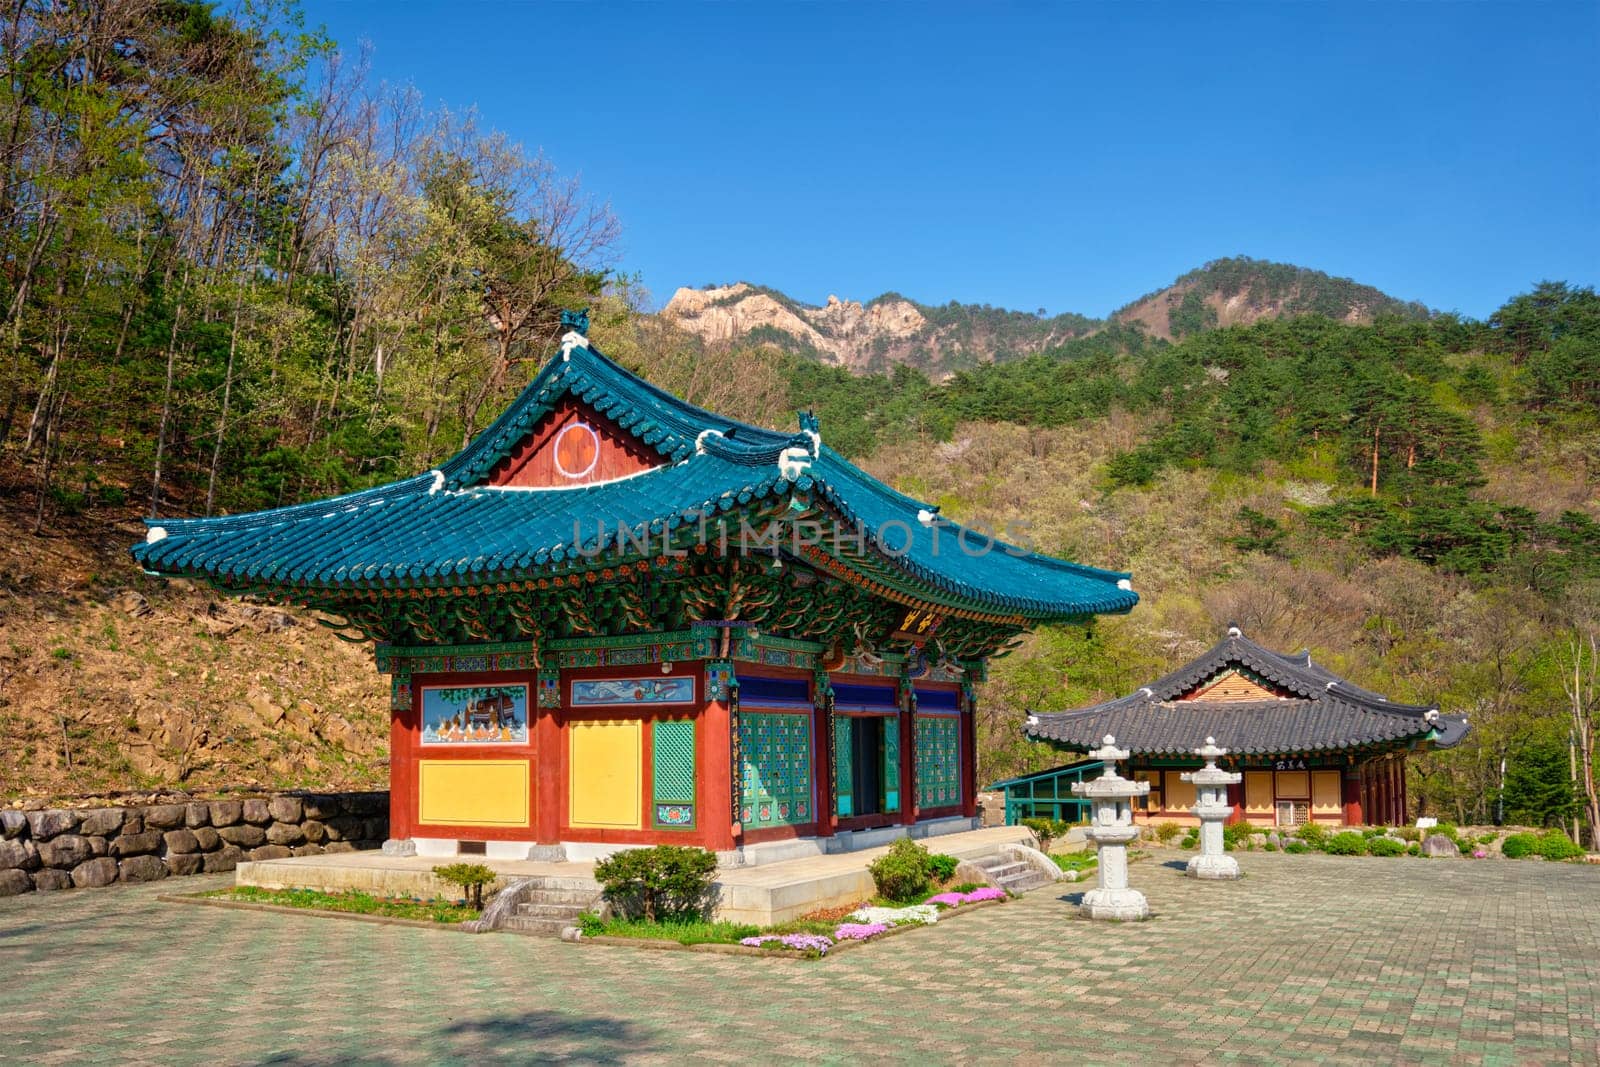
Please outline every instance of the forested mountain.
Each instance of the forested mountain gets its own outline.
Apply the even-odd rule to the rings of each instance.
[[[983,694],[981,772],[988,780],[1062,758],[1020,740],[1019,716],[1124,693],[1208,646],[1230,620],[1269,647],[1309,648],[1333,669],[1372,689],[1468,714],[1475,728],[1462,748],[1412,761],[1414,801],[1463,821],[1484,821],[1503,798],[1508,817],[1540,823],[1573,814],[1569,737],[1600,698],[1590,644],[1600,632],[1600,298],[1585,285],[1540,282],[1480,323],[1396,303],[1350,282],[1254,261],[1221,260],[1103,322],[965,307],[927,308],[890,295],[868,304],[807,308],[755,286],[693,291],[702,336],[637,309],[647,301],[614,269],[617,220],[546,162],[455,114],[425,111],[411,94],[380,87],[280,13],[218,15],[205,5],[117,0],[87,7],[24,2],[0,46],[0,706],[0,794],[171,784],[326,785],[382,778],[383,686],[356,650],[259,604],[221,605],[203,591],[143,578],[125,557],[140,515],[232,512],[307,500],[424,471],[482,429],[556,348],[560,308],[593,305],[596,343],[663,386],[739,419],[792,428],[795,409],[816,410],[826,442],[959,521],[1024,524],[1039,549],[1132,572],[1144,602],[1131,616],[1041,633],[997,667]],[[734,329],[724,311],[767,301],[770,331]],[[781,312],[826,342],[794,343]]]
[[[1246,325],[1263,319],[1315,314],[1348,322],[1370,322],[1384,314],[1423,320],[1430,314],[1423,305],[1399,301],[1371,287],[1309,269],[1243,257],[1215,260],[1100,320],[1072,313],[1053,316],[960,303],[929,307],[892,292],[862,304],[830,296],[824,307],[810,307],[776,290],[747,283],[679,289],[659,314],[670,324],[710,343],[767,344],[856,372],[882,373],[902,364],[939,377],[954,371],[1049,351],[1076,339],[1110,331],[1113,343],[1125,347],[1142,339],[1169,340],[1223,326]]]

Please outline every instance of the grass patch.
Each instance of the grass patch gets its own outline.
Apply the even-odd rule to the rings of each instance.
[[[665,922],[617,918],[603,921],[597,926],[586,923],[585,936],[604,936],[650,940],[671,940],[685,945],[700,944],[737,944],[741,938],[755,936],[763,932],[757,925],[731,922],[694,920],[677,922]]]
[[[1077,852],[1069,853],[1050,853],[1050,857],[1062,871],[1081,871],[1093,868],[1097,863],[1097,852],[1089,849]]]
[[[382,898],[358,891],[332,893],[302,889],[285,890],[240,886],[208,892],[200,896],[241,902],[428,921],[451,924],[479,918],[479,910],[446,902]]]

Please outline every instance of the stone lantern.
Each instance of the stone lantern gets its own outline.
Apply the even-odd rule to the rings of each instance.
[[[1073,792],[1091,802],[1091,825],[1086,831],[1087,838],[1096,844],[1098,859],[1098,887],[1086,893],[1081,906],[1082,915],[1095,919],[1140,920],[1149,917],[1149,906],[1143,894],[1129,887],[1127,845],[1138,837],[1139,832],[1133,821],[1132,799],[1149,794],[1150,783],[1124,779],[1117,773],[1116,762],[1128,758],[1130,752],[1116,748],[1114,736],[1107,734],[1101,748],[1088,753],[1089,757],[1104,761],[1105,772],[1094,781],[1073,783]]]
[[[1192,751],[1207,761],[1205,767],[1198,771],[1182,773],[1181,778],[1196,785],[1197,801],[1191,811],[1200,821],[1200,838],[1201,852],[1188,861],[1186,874],[1203,879],[1237,879],[1241,874],[1236,860],[1225,852],[1223,825],[1234,809],[1227,801],[1227,786],[1240,783],[1242,774],[1220,770],[1215,761],[1228,752],[1215,745],[1215,738],[1207,736],[1204,746]]]

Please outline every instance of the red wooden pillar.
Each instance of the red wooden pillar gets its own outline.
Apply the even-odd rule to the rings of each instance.
[[[412,731],[412,723],[420,718],[418,688],[408,678],[403,684],[408,688],[412,707],[409,711],[391,710],[389,837],[398,840],[410,837],[413,831],[417,809],[416,778]]]
[[[816,683],[813,677],[811,692],[813,706],[812,757],[812,780],[814,784],[813,812],[815,816],[815,835],[820,836],[834,836],[836,819],[833,802],[833,769],[830,751],[832,728],[824,701],[818,699]]]
[[[961,774],[963,794],[963,815],[969,819],[978,816],[977,752],[975,723],[976,715],[976,699],[967,702],[959,720],[958,757],[961,761]]]
[[[1363,808],[1363,796],[1364,768],[1357,768],[1354,774],[1345,773],[1341,780],[1342,791],[1343,817],[1344,824],[1350,826],[1361,825],[1364,819]]]
[[[697,799],[706,836],[706,847],[714,851],[732,849],[734,845],[733,825],[738,813],[733,809],[731,760],[732,756],[731,715],[729,704],[723,701],[711,700],[705,705],[701,715],[701,728],[698,737],[700,743],[701,761]]]
[[[915,787],[915,696],[908,696],[906,700],[908,705],[899,715],[901,765],[900,770],[901,811],[900,822],[908,826],[917,822],[917,799]]]
[[[549,845],[558,844],[560,840],[562,768],[565,758],[561,709],[537,708],[530,733],[534,748],[534,826],[536,843]]]
[[[1244,788],[1242,782],[1227,786],[1227,801],[1232,809],[1226,821],[1230,825],[1245,821],[1244,808]]]

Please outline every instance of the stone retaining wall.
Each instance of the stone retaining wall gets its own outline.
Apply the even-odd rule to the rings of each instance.
[[[284,793],[260,797],[82,809],[0,810],[0,896],[43,890],[104,886],[114,882],[147,882],[171,876],[232,871],[238,862],[379,848],[388,831],[388,792],[330,794]]]

